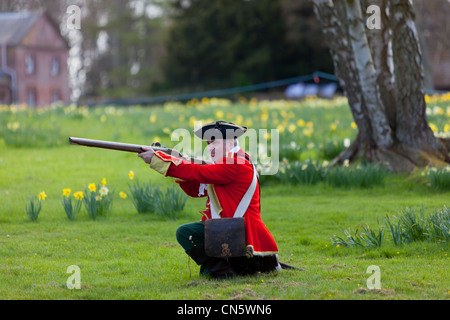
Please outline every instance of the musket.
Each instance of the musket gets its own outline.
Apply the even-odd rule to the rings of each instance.
[[[195,163],[202,164],[210,164],[210,162],[198,159],[188,157],[175,150],[166,147],[148,146],[108,141],[89,139],[73,137],[69,137],[69,143],[73,145],[78,145],[82,146],[100,148],[121,151],[136,153],[141,153],[146,151],[145,148],[151,148],[157,151],[161,151],[165,153],[173,156],[179,158],[185,159]]]

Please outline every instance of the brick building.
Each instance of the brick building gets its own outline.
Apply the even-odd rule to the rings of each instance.
[[[20,104],[25,103],[31,106],[43,106],[59,101],[66,103],[70,102],[69,74],[67,61],[69,52],[69,47],[66,41],[61,35],[59,29],[46,13],[15,12],[11,13],[0,13],[0,103],[6,104],[13,103]]]

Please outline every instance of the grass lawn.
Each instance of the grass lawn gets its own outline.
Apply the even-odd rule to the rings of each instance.
[[[214,299],[429,299],[448,300],[450,296],[449,258],[450,244],[436,241],[418,241],[397,246],[392,243],[386,230],[386,239],[381,247],[369,248],[336,246],[330,239],[335,235],[343,236],[342,229],[354,228],[363,224],[376,229],[386,216],[397,216],[407,207],[423,208],[427,215],[449,206],[450,192],[446,189],[432,189],[419,171],[409,175],[388,175],[383,184],[370,189],[335,187],[323,182],[312,185],[294,185],[271,181],[262,185],[262,218],[278,243],[280,261],[305,269],[303,271],[286,271],[222,281],[214,281],[198,275],[198,267],[184,252],[175,239],[175,231],[179,225],[200,220],[206,200],[189,198],[182,214],[176,221],[153,214],[138,214],[129,197],[122,200],[118,192],[129,192],[128,186],[137,180],[166,188],[175,184],[171,178],[165,178],[154,172],[134,154],[68,145],[67,138],[71,136],[144,144],[158,141],[173,147],[169,133],[178,128],[192,129],[195,122],[222,119],[256,128],[279,129],[283,161],[328,160],[341,151],[357,132],[345,100],[325,101],[310,98],[304,102],[264,101],[233,104],[224,100],[210,100],[183,105],[169,103],[162,107],[145,108],[137,107],[121,108],[111,107],[91,109],[60,106],[55,109],[37,110],[0,106],[0,299],[173,299],[177,300]],[[70,188],[72,192],[81,191],[91,183],[99,183],[105,177],[109,189],[115,191],[112,212],[91,221],[84,209],[73,222],[67,218],[62,205],[63,189]],[[436,133],[448,135],[450,111],[447,95],[431,99],[427,113]],[[43,190],[47,195],[37,221],[31,221],[26,215],[25,206],[30,196],[36,196]],[[370,266],[379,266],[381,290],[368,290],[368,280],[373,274],[366,272]],[[68,267],[79,266],[81,289],[68,289],[67,282],[72,275]],[[127,174],[135,172],[133,181]]]
[[[279,245],[281,261],[303,268],[305,271],[282,271],[278,273],[238,278],[228,281],[214,281],[199,276],[197,265],[187,257],[175,240],[175,231],[178,225],[200,219],[198,211],[204,208],[204,199],[189,199],[182,217],[177,220],[168,220],[149,214],[138,214],[129,199],[115,197],[112,213],[95,221],[90,220],[84,211],[74,222],[67,219],[61,204],[63,188],[69,187],[73,190],[106,177],[109,185],[117,191],[128,191],[128,172],[133,169],[136,179],[149,180],[167,187],[175,183],[169,178],[163,178],[149,169],[133,154],[69,146],[51,149],[2,149],[0,165],[1,179],[0,186],[0,299],[446,299],[450,298],[449,245],[429,241],[397,246],[387,242],[378,249],[334,247],[329,238],[341,232],[340,227],[346,228],[364,224],[375,226],[386,214],[395,215],[408,206],[419,207],[423,205],[427,214],[448,204],[449,192],[434,192],[406,177],[392,176],[384,185],[370,190],[331,188],[323,183],[313,186],[295,186],[275,185],[262,187],[262,217]],[[33,223],[25,217],[25,203],[28,195],[24,190],[45,191],[48,196],[37,221]],[[77,265],[81,272],[81,290],[68,290],[66,283],[68,278],[67,267]],[[372,275],[365,272],[370,265],[380,266],[381,290],[367,289],[367,279]]]

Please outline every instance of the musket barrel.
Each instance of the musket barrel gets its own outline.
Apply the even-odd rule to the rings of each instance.
[[[204,164],[210,164],[211,162],[184,156],[176,150],[164,147],[160,147],[152,146],[151,147],[140,145],[98,140],[81,138],[73,137],[69,137],[70,144],[91,147],[107,149],[137,153],[145,152],[144,148],[151,148],[154,150],[163,152],[176,157],[185,159],[195,163]]]
[[[70,144],[75,145],[79,145],[83,146],[101,148],[115,150],[131,152],[136,153],[140,153],[146,151],[142,148],[147,147],[140,145],[123,143],[106,141],[89,139],[72,137],[69,137]],[[153,147],[153,149],[158,150],[162,150],[165,148]]]

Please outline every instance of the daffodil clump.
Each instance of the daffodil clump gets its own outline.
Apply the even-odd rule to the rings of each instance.
[[[66,214],[69,220],[75,220],[77,215],[80,211],[82,205],[83,193],[80,191],[75,192],[72,196],[71,193],[71,189],[66,187],[63,191],[62,204]]]
[[[46,197],[47,197],[46,193],[42,190],[36,198],[36,196],[29,198],[29,199],[26,204],[26,213],[28,218],[32,221],[36,221],[42,209],[42,202],[45,201]]]
[[[114,196],[114,192],[108,187],[106,178],[103,178],[99,184],[91,183],[82,191],[80,190],[73,192],[71,188],[62,188],[62,198],[61,203],[66,215],[69,220],[76,220],[83,206],[86,210],[88,217],[94,220],[99,216],[103,216],[111,211]],[[47,195],[43,190],[38,196],[32,197],[26,202],[26,213],[29,219],[33,221],[36,221],[42,209],[42,203],[47,197]],[[119,195],[121,199],[128,199],[128,194],[120,190]],[[134,178],[134,174],[131,170],[128,175],[131,181]]]
[[[155,200],[154,198],[155,188],[152,187],[151,183],[142,183],[136,178],[133,183],[128,185],[129,187],[129,192],[130,198],[135,208],[139,214],[144,213],[151,213],[155,211]],[[134,179],[134,173],[132,178],[129,179]],[[128,196],[125,193],[124,196]]]
[[[83,193],[82,200],[89,217],[94,220],[96,220],[98,216],[103,216],[110,212],[113,202],[114,192],[109,189],[106,184],[106,179],[102,179],[101,184],[90,183]]]
[[[169,188],[165,190],[161,190],[159,186],[153,187],[150,181],[147,183],[141,183],[137,178],[135,179],[134,173],[130,171],[129,176],[130,180],[134,180],[133,183],[129,184],[129,195],[133,204],[139,214],[146,213],[156,213],[157,215],[171,219],[176,219],[183,210],[185,206],[188,197],[184,193],[184,192],[175,187]],[[128,194],[120,191],[120,195],[123,199],[127,198]]]
[[[443,208],[426,215],[422,206],[420,212],[416,212],[413,208],[404,208],[400,214],[392,218],[387,215],[386,217],[376,230],[368,225],[359,225],[354,233],[352,234],[351,228],[346,229],[340,228],[344,234],[344,237],[334,235],[331,239],[332,243],[337,247],[381,247],[385,240],[391,240],[394,245],[398,246],[414,242],[429,241],[434,241],[438,243],[444,243],[448,244],[450,241],[450,209],[443,205]],[[390,237],[386,237],[387,232]]]
[[[263,185],[273,182],[279,182],[285,185],[313,185],[322,182],[332,187],[353,188],[360,188],[369,189],[373,187],[383,185],[386,178],[390,173],[385,169],[378,165],[366,164],[349,165],[349,160],[345,160],[342,166],[338,166],[330,167],[327,160],[320,162],[316,160],[308,160],[301,162],[297,161],[291,162],[285,160],[281,162],[278,172],[274,175],[260,175],[260,183]],[[260,173],[264,171],[264,167],[259,164],[256,167]]]

